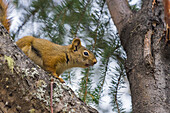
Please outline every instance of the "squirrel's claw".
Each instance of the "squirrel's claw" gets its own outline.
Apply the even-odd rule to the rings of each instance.
[[[58,80],[62,83],[64,83],[66,82],[55,73],[53,73],[53,77],[54,76],[58,79],[60,79]]]

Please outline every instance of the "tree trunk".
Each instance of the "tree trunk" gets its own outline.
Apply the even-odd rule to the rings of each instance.
[[[126,0],[106,0],[113,20],[116,23],[123,19],[122,23],[118,23],[122,25],[115,24],[118,30],[120,37],[122,45],[124,48],[127,55],[126,70],[128,78],[130,85],[132,100],[132,107],[133,113],[170,113],[170,46],[165,41],[165,28],[166,28],[164,20],[164,13],[162,0],[158,0],[152,9],[152,0],[143,0],[143,4],[141,10],[136,13],[132,13],[128,7],[128,6],[124,7],[122,12],[122,6],[127,5]],[[116,20],[115,18],[119,18],[121,20]],[[117,5],[112,5],[115,4]]]
[[[50,79],[52,78],[54,79],[54,83],[53,87],[54,87],[53,101],[53,105],[54,113],[66,113],[70,112],[81,113],[98,113],[98,111],[88,106],[80,100],[68,86],[61,84],[58,80],[51,76],[36,65],[24,55],[21,51],[14,43],[11,39],[8,33],[4,28],[0,22],[0,93],[0,113],[46,113],[50,112]]]

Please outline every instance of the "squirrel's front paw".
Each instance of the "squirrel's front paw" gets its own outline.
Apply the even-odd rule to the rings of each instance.
[[[60,79],[58,80],[62,83],[64,83],[66,82],[55,73],[53,73],[53,77],[54,76],[58,79]]]
[[[61,83],[65,83],[65,82],[62,78],[58,78]]]

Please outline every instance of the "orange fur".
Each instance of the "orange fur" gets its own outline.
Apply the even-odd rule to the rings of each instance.
[[[43,39],[36,38],[31,36],[26,36],[17,41],[16,43],[21,50],[32,60],[38,65],[47,71],[51,72],[51,73],[63,83],[65,81],[61,78],[58,76],[66,70],[73,67],[81,67],[83,68],[94,65],[97,61],[93,53],[81,45],[81,43],[80,39],[77,39],[77,38],[72,41],[72,44],[65,46],[58,45],[47,40]],[[88,55],[84,55],[86,54],[84,52],[88,53]]]
[[[4,0],[0,0],[0,21],[7,30],[9,33],[10,27],[9,29],[10,25],[10,20],[6,18],[8,17],[7,14],[8,5],[6,1]]]

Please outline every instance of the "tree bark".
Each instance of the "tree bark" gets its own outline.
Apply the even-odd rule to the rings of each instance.
[[[63,84],[62,84],[55,78],[51,76],[36,65],[24,55],[22,51],[18,48],[14,42],[13,42],[8,33],[4,28],[0,22],[0,93],[0,113],[49,113],[50,111],[50,79],[53,78],[54,80],[54,84],[53,105],[54,113],[66,113],[70,112],[81,113],[98,113],[98,111],[82,102],[79,98],[77,98],[73,91],[67,86]]]
[[[127,23],[127,22],[129,18],[132,13],[128,6],[128,2],[125,0],[106,0],[107,4],[109,8],[110,12],[111,15],[115,25],[116,25],[117,28],[119,33],[120,33],[123,28],[125,23]]]
[[[131,11],[124,12],[120,12],[118,9],[122,10],[121,4],[116,4],[120,0],[106,0],[113,20],[118,30],[120,37],[121,42],[124,49],[127,55],[126,70],[128,78],[130,85],[132,100],[132,109],[134,113],[170,113],[170,45],[165,43],[165,28],[166,28],[164,20],[164,13],[162,0],[157,0],[155,5],[152,9],[152,0],[143,0],[143,4],[141,9],[136,13],[128,13]],[[120,18],[120,20],[127,20],[117,25],[116,23],[120,21],[115,18]],[[125,10],[127,10],[128,5],[124,1],[123,5],[126,4]],[[125,15],[127,16],[120,16]]]

